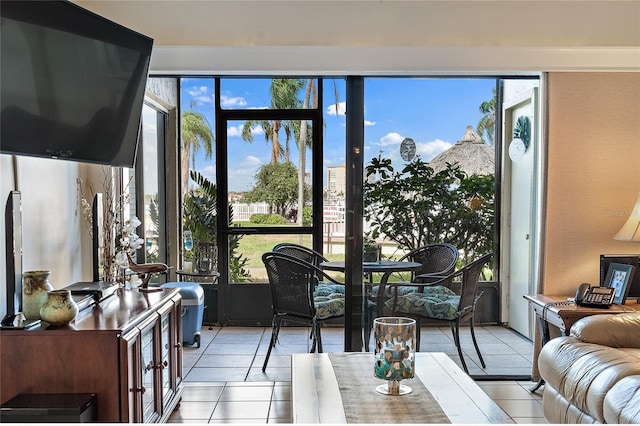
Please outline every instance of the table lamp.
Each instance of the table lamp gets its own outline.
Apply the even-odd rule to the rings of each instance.
[[[639,194],[635,204],[634,208],[629,217],[620,230],[616,234],[614,237],[615,240],[625,241],[640,242],[640,194]]]

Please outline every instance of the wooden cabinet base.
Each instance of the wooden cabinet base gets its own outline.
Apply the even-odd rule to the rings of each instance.
[[[98,422],[135,422],[143,419],[142,404],[135,392],[141,385],[142,372],[151,367],[155,385],[154,389],[144,389],[152,394],[158,415],[146,421],[166,421],[181,399],[182,392],[181,303],[179,289],[172,289],[152,294],[143,294],[135,290],[121,290],[114,295],[80,313],[74,322],[64,327],[50,327],[45,323],[31,330],[0,330],[0,403],[4,403],[19,394],[62,394],[93,393],[97,395]],[[153,344],[152,365],[141,365],[140,345],[128,345],[123,339],[125,335],[134,341],[140,333],[140,324],[153,324],[158,324],[153,336],[156,340]],[[163,338],[160,330],[163,323],[168,329]],[[168,348],[168,354],[162,354],[163,348]]]

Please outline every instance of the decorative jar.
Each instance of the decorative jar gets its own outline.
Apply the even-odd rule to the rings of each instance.
[[[27,320],[35,320],[40,319],[40,309],[48,297],[48,291],[54,290],[49,281],[50,271],[46,270],[35,270],[33,271],[27,271],[23,273],[22,294],[22,313]]]
[[[390,395],[402,395],[410,393],[412,389],[408,386],[399,384],[401,380],[413,378],[415,373],[416,320],[410,318],[398,317],[383,317],[374,319],[374,334],[375,338],[374,359],[374,376],[388,382],[376,387],[376,391]]]
[[[57,326],[65,325],[74,320],[78,312],[78,307],[69,290],[54,290],[48,292],[48,298],[40,310],[41,319],[52,325]]]

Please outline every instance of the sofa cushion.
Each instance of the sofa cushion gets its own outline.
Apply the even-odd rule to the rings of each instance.
[[[622,424],[638,424],[640,421],[640,376],[629,376],[624,378],[614,385],[612,389],[606,395],[604,403],[604,416],[607,423]]]
[[[577,321],[571,328],[570,335],[584,342],[600,344],[616,348],[640,348],[640,312],[633,313],[611,314],[604,314],[588,316]]]
[[[538,361],[538,365],[541,376],[546,381],[544,398],[547,398],[547,385],[565,398],[569,404],[586,413],[598,422],[605,423],[604,405],[607,394],[616,384],[626,377],[640,375],[640,349],[617,349],[602,345],[584,342],[569,336],[564,336],[553,339],[542,348]],[[626,409],[626,402],[622,402],[623,406],[616,406],[621,400],[612,396],[607,409],[611,416]],[[628,410],[625,416],[631,419],[636,423],[640,423],[640,413]],[[635,386],[636,392],[640,390],[640,380],[628,386]],[[548,420],[552,422],[561,421],[551,416]],[[545,416],[550,414],[545,406]]]

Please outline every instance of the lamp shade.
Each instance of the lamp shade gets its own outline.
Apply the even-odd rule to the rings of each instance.
[[[613,238],[616,240],[627,241],[640,242],[640,194],[639,194],[632,212],[626,222]]]

